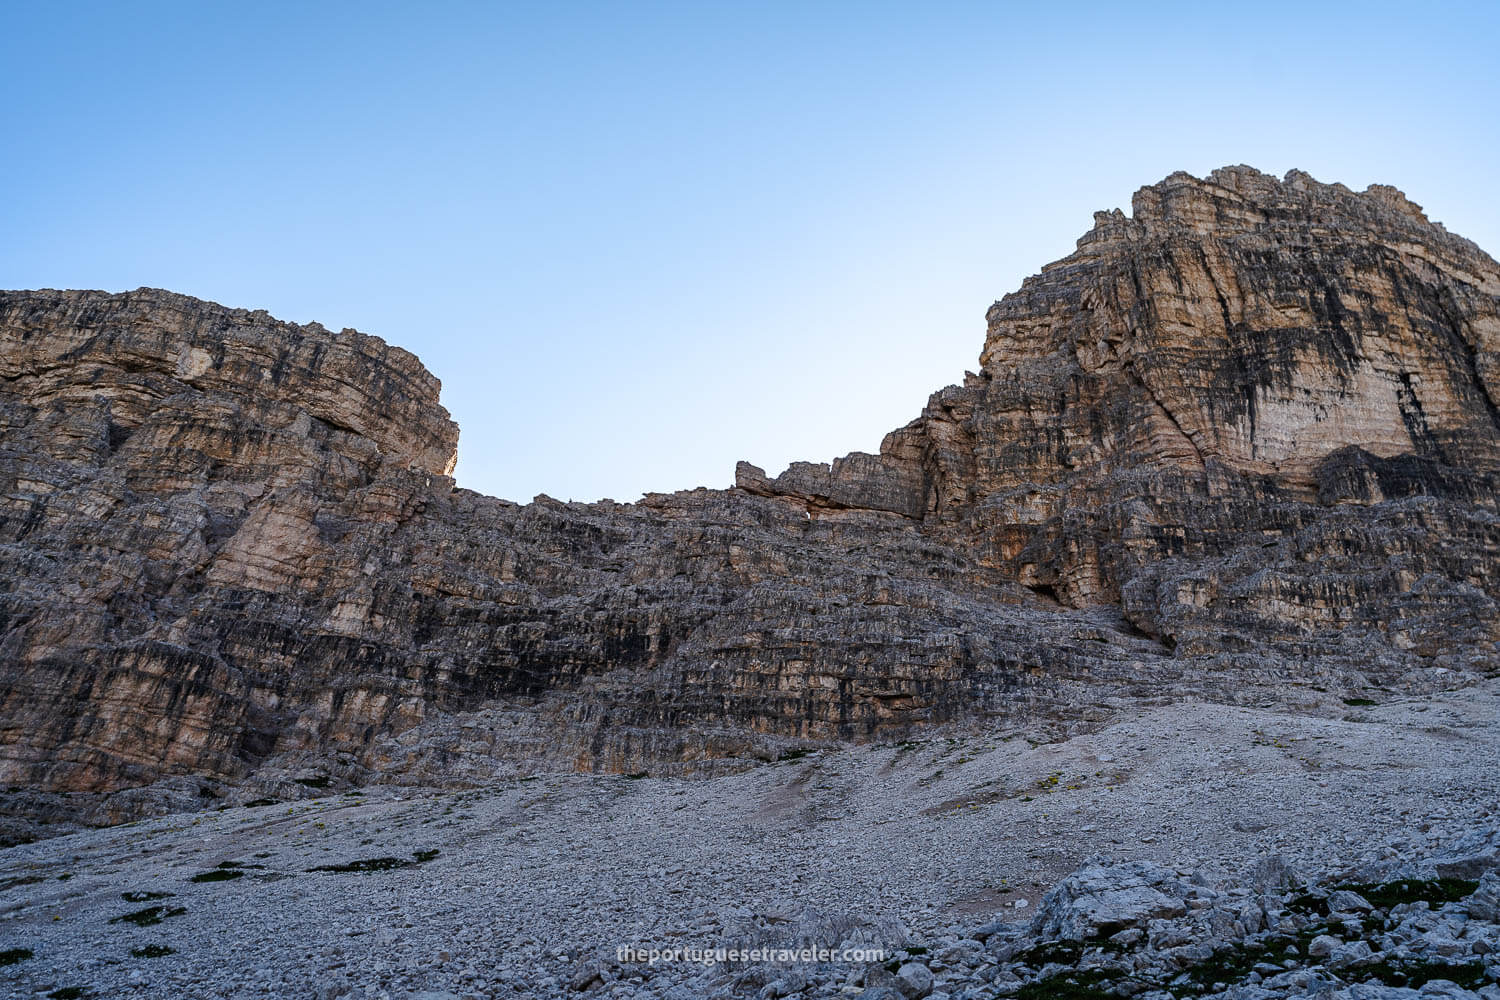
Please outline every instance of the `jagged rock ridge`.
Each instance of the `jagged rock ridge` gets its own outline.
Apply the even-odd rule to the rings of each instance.
[[[156,291],[0,293],[0,775],[13,815],[112,821],[161,808],[346,781],[478,781],[539,767],[706,773],[776,754],[794,741],[885,738],[934,724],[1085,725],[1131,699],[1180,697],[1311,705],[1377,686],[1424,690],[1496,670],[1500,360],[1500,267],[1475,246],[1432,224],[1394,188],[1354,192],[1292,172],[1283,182],[1243,167],[1165,180],[1136,194],[1132,217],[1102,212],[1077,249],[992,307],[979,373],[935,394],[917,420],[888,436],[879,455],[852,454],[827,466],[799,463],[775,479],[742,462],[734,489],[648,496],[638,504],[509,503],[453,488],[456,429],[437,401],[438,383],[409,354],[352,331],[332,333]]]

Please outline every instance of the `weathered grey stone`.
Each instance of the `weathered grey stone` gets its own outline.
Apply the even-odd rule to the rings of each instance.
[[[1343,969],[1370,964],[1378,960],[1368,942],[1361,940],[1340,944],[1329,954],[1327,962],[1328,966],[1333,969]]]
[[[1373,909],[1370,903],[1357,893],[1347,890],[1335,890],[1329,894],[1327,901],[1328,910],[1332,913],[1368,912]]]
[[[1465,905],[1470,916],[1476,919],[1500,923],[1500,872],[1492,870],[1484,874],[1475,892],[1466,899]]]
[[[977,964],[984,954],[983,943],[976,938],[961,940],[943,949],[938,956],[941,961],[948,965],[966,965],[971,966]]]
[[[1403,987],[1395,987],[1376,982],[1352,984],[1347,991],[1350,1000],[1416,1000],[1420,995],[1417,990]]]
[[[1180,916],[1188,911],[1183,899],[1187,889],[1174,872],[1145,863],[1134,864],[1084,869],[1066,878],[1044,897],[1031,925],[1031,933],[1047,939],[1079,940],[1111,934],[1125,928],[1142,926],[1152,918]]]
[[[1488,873],[1500,869],[1500,831],[1490,830],[1476,830],[1470,837],[1451,846],[1450,851],[1432,860],[1432,867],[1439,876],[1463,879],[1479,879]]]
[[[1308,944],[1308,954],[1315,958],[1325,958],[1332,954],[1343,942],[1339,938],[1329,935],[1319,935]]]
[[[918,962],[908,962],[899,967],[896,974],[896,988],[906,1000],[921,1000],[932,992],[934,980],[932,973],[925,964]]]
[[[969,930],[969,935],[975,940],[985,943],[995,934],[1008,930],[1011,926],[1005,920],[997,919],[983,924]]]
[[[1449,980],[1441,979],[1434,979],[1423,985],[1418,992],[1421,997],[1428,998],[1444,998],[1444,1000],[1478,1000],[1478,994],[1464,988]]]
[[[1258,862],[1251,878],[1251,883],[1256,890],[1262,893],[1273,893],[1298,888],[1305,884],[1305,878],[1297,872],[1283,856],[1271,855]]]

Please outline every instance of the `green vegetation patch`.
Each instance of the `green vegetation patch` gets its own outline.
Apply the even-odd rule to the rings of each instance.
[[[381,857],[359,860],[342,864],[318,866],[307,870],[310,872],[361,873],[382,872],[408,868],[429,862],[439,856],[440,851],[432,849],[413,852],[411,860],[394,857]]]
[[[84,989],[80,987],[66,987],[60,988],[49,993],[47,995],[50,1000],[77,1000],[84,995]]]
[[[1064,972],[1051,977],[1026,984],[1019,988],[1014,995],[1015,1000],[1095,1000],[1108,992],[1107,988],[1117,978],[1118,974],[1102,970]]]
[[[1474,893],[1478,886],[1477,881],[1449,878],[1439,878],[1431,880],[1406,880],[1383,883],[1362,883],[1341,885],[1336,888],[1358,893],[1376,908],[1387,909],[1400,904],[1421,901],[1426,901],[1436,906],[1449,902],[1459,901]]]
[[[33,875],[19,876],[6,880],[0,881],[0,891],[3,891],[25,885],[37,884],[46,881],[46,877],[38,874]]]
[[[156,944],[152,944],[138,948],[132,949],[130,953],[134,958],[158,958],[174,953],[174,949],[168,946]]]
[[[1389,986],[1418,989],[1432,980],[1445,980],[1453,982],[1466,990],[1475,990],[1487,979],[1483,962],[1476,961],[1459,964],[1450,964],[1442,962],[1417,960],[1401,963],[1383,962],[1358,970],[1359,974],[1373,978]]]
[[[121,897],[124,901],[134,903],[148,902],[172,897],[174,894],[170,892],[144,891],[128,891],[121,893]]]
[[[0,951],[0,966],[9,966],[34,957],[33,950],[26,948],[13,948]]]
[[[1372,699],[1355,697],[1357,698],[1342,698],[1343,702],[1348,706],[1355,707],[1372,707],[1377,705],[1378,703]]]
[[[189,881],[195,883],[204,883],[226,881],[240,878],[244,876],[245,872],[236,868],[229,868],[222,867],[192,876]]]
[[[1039,968],[1051,963],[1075,965],[1081,960],[1085,949],[1083,942],[1073,941],[1043,942],[1014,956],[1013,960],[1034,967]]]
[[[1181,997],[1209,991],[1217,984],[1233,985],[1242,982],[1254,969],[1256,965],[1265,962],[1275,963],[1282,958],[1289,939],[1278,937],[1245,947],[1227,947],[1199,964],[1188,967],[1184,972],[1187,981],[1167,988],[1176,996]],[[1317,928],[1320,933],[1325,928]]]
[[[1076,965],[1088,950],[1097,949],[1114,954],[1125,953],[1127,947],[1104,936],[1098,936],[1077,941],[1067,940],[1044,942],[1014,956],[1013,960],[1037,968],[1053,963],[1067,965]]]
[[[118,916],[110,919],[109,923],[130,923],[140,927],[152,926],[161,923],[164,919],[181,915],[187,912],[186,907],[174,907],[169,909],[161,906],[153,906],[131,913]]]
[[[1289,911],[1304,914],[1313,914],[1328,916],[1328,910],[1326,897],[1308,894],[1304,894],[1296,897],[1286,904]]]

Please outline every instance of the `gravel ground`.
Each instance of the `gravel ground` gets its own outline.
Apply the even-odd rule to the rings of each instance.
[[[1189,703],[1125,712],[1096,732],[1053,744],[980,736],[822,752],[725,777],[697,780],[551,775],[463,791],[369,788],[365,793],[184,815],[62,837],[0,851],[0,950],[27,949],[33,955],[0,967],[0,992],[20,998],[78,987],[84,996],[287,997],[570,996],[576,971],[622,947],[718,946],[747,926],[805,921],[808,913],[880,926],[893,945],[935,937],[996,914],[1016,920],[1053,885],[1093,856],[1157,862],[1217,879],[1242,877],[1258,858],[1277,852],[1312,873],[1336,872],[1366,858],[1417,855],[1461,836],[1500,812],[1500,680],[1464,690],[1377,706],[1326,706],[1322,716]],[[625,977],[601,992],[611,996],[657,995],[701,970],[661,968],[642,984]],[[376,859],[375,871],[309,871]],[[173,949],[161,957],[131,954],[154,946]],[[133,923],[116,918],[156,907]]]

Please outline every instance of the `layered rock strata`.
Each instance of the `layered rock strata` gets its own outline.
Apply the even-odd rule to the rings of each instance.
[[[1080,727],[1133,700],[1188,697],[1315,706],[1379,687],[1430,690],[1500,669],[1496,574],[1500,564],[1500,266],[1388,187],[1357,193],[1292,172],[1282,182],[1244,167],[1170,178],[1136,194],[1132,216],[1102,212],[1077,249],[992,307],[979,373],[941,391],[875,454],[794,466],[776,479],[742,462],[735,489],[646,496],[639,504],[510,503],[454,488],[456,428],[438,402],[438,382],[409,354],[351,330],[336,333],[161,292],[0,292],[0,777],[12,816],[116,821],[154,810],[362,781],[463,782],[541,768],[711,774],[812,741],[890,739],[936,724]]]

